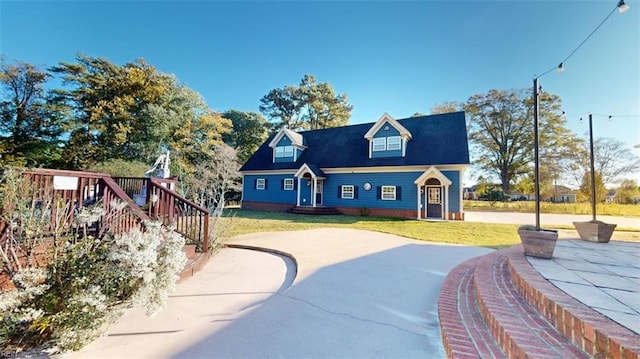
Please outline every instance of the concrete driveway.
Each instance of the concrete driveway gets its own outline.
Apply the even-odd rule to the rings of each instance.
[[[535,213],[500,212],[469,211],[465,213],[465,221],[476,222],[514,224],[535,224]],[[574,221],[580,221],[582,222],[591,220],[592,216],[588,215],[558,214],[550,214],[542,213],[540,216],[541,225],[572,225]],[[598,215],[596,219],[609,223],[617,224],[619,228],[640,228],[640,218],[635,218],[614,216]]]
[[[132,310],[109,330],[109,334],[69,357],[78,358],[353,358],[387,357],[404,358],[416,357],[437,358],[444,357],[439,331],[436,302],[441,284],[446,274],[461,261],[491,252],[484,248],[429,243],[376,232],[328,228],[294,232],[259,233],[234,238],[232,243],[274,249],[291,254],[297,264],[282,256],[248,250],[230,248],[221,250],[202,271],[178,286],[177,291],[171,295],[167,307],[153,319],[145,318],[139,310]]]

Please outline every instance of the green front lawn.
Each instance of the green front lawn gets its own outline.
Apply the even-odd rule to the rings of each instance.
[[[463,204],[465,211],[496,211],[533,213],[535,210],[535,202],[533,201],[492,202],[488,201],[477,201],[465,200]],[[541,202],[541,213],[566,214],[592,214],[591,203],[561,203]],[[598,215],[607,215],[629,217],[640,217],[640,205],[611,203],[607,204],[599,203],[596,209]]]
[[[300,215],[279,212],[249,211],[232,209],[225,212],[225,216],[220,220],[224,230],[223,237],[229,238],[239,235],[258,232],[291,231],[319,228],[348,228],[375,231],[393,234],[409,238],[434,242],[451,243],[499,249],[520,243],[516,225],[467,222],[462,221],[434,222],[389,218],[339,215],[333,216],[322,216]],[[613,239],[620,239],[640,241],[640,232],[625,232],[615,231]]]
[[[257,232],[292,231],[319,228],[348,228],[375,231],[393,234],[416,239],[447,243],[455,243],[494,248],[499,248],[519,243],[516,225],[472,223],[468,222],[431,222],[390,218],[340,215],[321,216],[288,214],[290,213],[253,211],[234,210],[222,219],[225,228],[224,236],[228,237]]]

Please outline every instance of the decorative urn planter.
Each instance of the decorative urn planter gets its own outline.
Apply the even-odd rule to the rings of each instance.
[[[518,229],[518,233],[522,242],[525,255],[536,257],[549,259],[552,257],[558,237],[558,232],[555,230],[536,230],[534,226],[522,226]]]
[[[600,221],[596,220],[592,220],[587,222],[573,222],[574,226],[578,232],[579,236],[582,240],[595,242],[600,243],[605,243],[609,242],[615,229],[618,226],[615,224],[610,224]]]

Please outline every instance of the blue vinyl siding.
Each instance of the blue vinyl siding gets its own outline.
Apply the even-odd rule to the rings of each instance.
[[[416,185],[413,183],[423,172],[397,172],[395,173],[365,173],[343,174],[332,174],[327,176],[324,188],[324,205],[329,206],[359,207],[376,208],[403,209],[416,209],[417,191]],[[378,199],[378,187],[383,186],[393,186],[400,187],[400,199],[395,201]],[[358,187],[357,191],[358,195],[358,199],[345,199],[339,198],[342,194],[338,192],[341,185],[353,185]],[[364,191],[363,184],[366,182],[371,183],[372,187],[369,191]]]
[[[396,136],[400,136],[399,131],[389,124],[385,124],[379,131],[374,134],[374,138],[389,137]],[[386,151],[371,151],[371,158],[395,157],[402,157],[402,149],[398,150]],[[388,127],[388,130],[384,130],[385,127]],[[402,147],[402,141],[401,144]]]
[[[283,136],[277,144],[276,147],[287,146],[291,146],[292,142],[290,138],[286,136]],[[289,157],[273,157],[275,158],[275,162],[293,162],[295,157],[291,156]],[[275,148],[272,150],[275,151]],[[294,151],[296,150],[294,147]]]
[[[289,175],[245,175],[243,178],[243,199],[247,201],[258,202],[281,203],[289,203],[293,205],[296,205],[297,179],[291,174]],[[290,178],[294,179],[294,190],[284,190],[282,187],[284,178]],[[265,178],[267,187],[265,190],[257,190],[255,187],[255,181],[259,178]]]
[[[443,175],[445,175],[448,179],[452,181],[452,185],[449,188],[449,198],[448,196],[449,210],[451,212],[460,212],[460,191],[461,187],[460,178],[460,171],[442,171]]]
[[[417,188],[414,182],[423,172],[387,172],[383,173],[360,173],[328,174],[323,186],[323,206],[382,208],[395,209],[416,209],[417,203]],[[243,179],[243,197],[244,201],[296,204],[298,180],[291,174],[289,175],[245,175]],[[460,212],[459,192],[461,187],[459,171],[441,171],[444,175],[452,181],[449,191],[448,203],[450,212]],[[312,197],[310,181],[302,179],[300,185],[300,205],[312,205]],[[379,199],[378,190],[382,186],[396,186],[399,190],[400,198],[394,201]],[[358,198],[350,199],[341,198],[341,185],[353,185]],[[295,190],[283,190],[283,178],[293,178]],[[263,177],[267,182],[267,188],[263,190],[255,190],[255,180]],[[367,182],[371,183],[372,187],[369,191],[364,190],[363,184]]]

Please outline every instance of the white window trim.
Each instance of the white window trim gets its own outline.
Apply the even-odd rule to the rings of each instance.
[[[341,198],[344,199],[354,199],[355,197],[355,186],[353,185],[342,185],[341,188]],[[347,195],[349,191],[345,191],[348,189],[350,189],[350,196]]]
[[[263,178],[259,178],[257,179],[256,180],[256,190],[265,190],[266,184],[266,180]]]
[[[397,191],[396,186],[382,186],[381,188],[381,192],[380,196],[381,200],[396,200],[397,196]],[[385,197],[385,189],[391,189],[393,190],[392,195],[393,195],[391,199],[391,197]]]
[[[275,158],[284,158],[293,157],[294,153],[293,150],[293,146],[276,146],[274,150],[274,154]]]
[[[285,178],[284,181],[284,190],[294,190],[294,179],[290,178]]]
[[[377,137],[379,138],[374,138],[372,141],[372,151],[376,152],[381,151],[386,151],[386,137]]]
[[[400,150],[402,147],[402,140],[400,136],[390,136],[392,137],[387,137],[387,150]],[[393,143],[391,142],[394,141]]]

